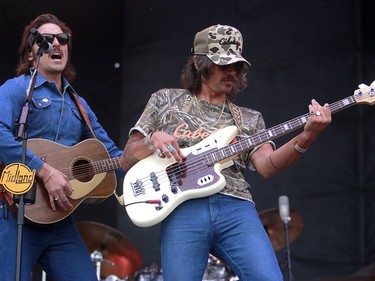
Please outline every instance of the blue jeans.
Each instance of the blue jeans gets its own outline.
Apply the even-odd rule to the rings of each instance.
[[[57,281],[82,280],[89,281],[97,281],[96,272],[88,251],[79,234],[79,233],[71,216],[59,222],[48,225],[42,225],[37,227],[23,226],[22,236],[23,236],[21,256],[21,274],[20,276],[22,281],[30,281],[32,269],[35,264],[39,264],[52,280]],[[7,219],[3,218],[7,213],[7,209],[4,205],[0,210],[0,280],[16,280],[16,264],[17,228],[17,222],[10,212]]]
[[[277,259],[269,238],[263,226],[253,203],[248,201],[221,194],[216,194],[209,197],[189,200],[179,206],[162,222],[161,231],[161,246],[163,277],[163,281],[201,281],[207,264],[209,252],[231,267],[234,272],[241,281],[279,281],[283,279]]]

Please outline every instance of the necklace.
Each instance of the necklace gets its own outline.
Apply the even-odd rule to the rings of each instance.
[[[205,122],[204,115],[199,103],[198,99],[194,93],[194,103],[195,103],[201,118],[201,120]],[[221,111],[217,118],[214,118],[217,120],[213,123],[209,125],[214,126],[215,126],[221,118],[224,112],[224,111],[226,104],[226,98],[222,105]]]

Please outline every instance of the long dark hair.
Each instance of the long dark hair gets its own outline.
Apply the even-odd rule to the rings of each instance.
[[[201,89],[202,85],[202,78],[208,79],[210,75],[209,69],[214,64],[207,56],[203,55],[197,55],[194,63],[194,56],[189,57],[187,62],[182,72],[181,79],[181,84],[183,88],[188,90],[194,94],[198,93]],[[247,77],[248,67],[247,63],[243,63],[241,70],[236,73],[235,88],[234,86],[232,92],[227,95],[227,97],[230,101],[234,101],[237,95],[237,93],[243,90],[247,87],[248,83]],[[198,68],[194,67],[196,62],[197,67]]]
[[[64,33],[68,33],[72,36],[72,30],[62,21],[58,19],[55,15],[49,14],[42,14],[29,23],[25,28],[23,34],[20,47],[18,51],[19,53],[19,63],[16,68],[17,75],[28,74],[30,69],[33,65],[33,62],[28,59],[32,50],[33,40],[31,33],[31,28],[38,28],[42,25],[48,23],[56,24],[61,28]],[[67,64],[62,74],[67,78],[69,82],[73,82],[76,76],[76,73],[73,66],[70,62],[71,53],[72,45],[71,40],[71,36],[68,45],[69,54],[68,57]]]

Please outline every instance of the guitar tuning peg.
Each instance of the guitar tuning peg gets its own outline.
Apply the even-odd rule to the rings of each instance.
[[[367,88],[368,86],[366,84],[362,83],[358,85],[359,90],[360,89]]]

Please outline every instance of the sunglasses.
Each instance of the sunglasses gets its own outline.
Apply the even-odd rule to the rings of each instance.
[[[240,72],[243,68],[244,67],[244,63],[242,62],[237,62],[233,64],[223,65],[215,65],[222,71],[226,71],[230,68],[233,67],[236,72]]]
[[[48,43],[53,44],[54,38],[56,37],[58,41],[61,45],[64,45],[68,44],[70,38],[70,34],[66,33],[55,34],[45,33],[41,35],[46,39],[46,40]]]

